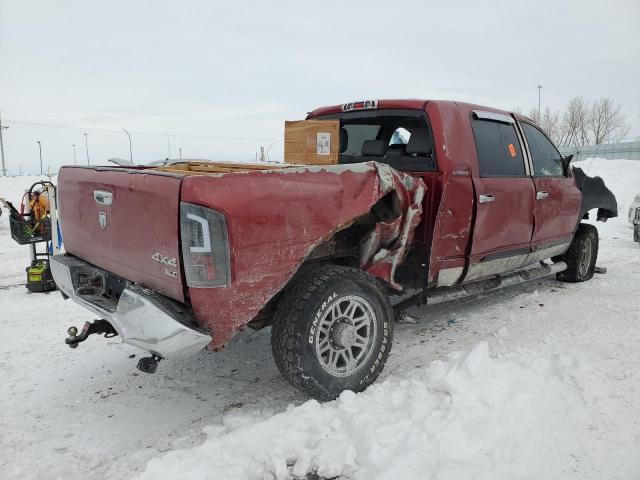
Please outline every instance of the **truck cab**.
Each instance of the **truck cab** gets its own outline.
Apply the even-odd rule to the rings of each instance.
[[[524,116],[482,106],[450,101],[387,100],[359,102],[314,110],[307,118],[324,119],[339,118],[341,123],[340,162],[345,164],[372,161],[384,163],[396,169],[421,178],[428,187],[424,202],[424,219],[416,238],[416,248],[422,251],[422,263],[428,264],[427,286],[450,286],[513,270],[559,255],[567,250],[578,225],[582,196],[570,169],[557,149],[540,128]]]

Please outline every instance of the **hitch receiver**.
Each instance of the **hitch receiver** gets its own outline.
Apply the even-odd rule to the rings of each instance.
[[[68,330],[69,337],[65,339],[65,343],[71,348],[77,348],[79,343],[84,342],[91,334],[104,334],[104,338],[112,338],[118,334],[110,323],[106,320],[102,319],[103,320],[96,320],[93,322],[85,322],[81,333],[78,336],[78,329],[74,326],[70,327]]]

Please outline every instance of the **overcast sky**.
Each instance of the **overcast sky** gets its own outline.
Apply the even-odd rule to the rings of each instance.
[[[537,84],[542,84],[542,105],[560,109],[569,98],[580,95],[588,99],[609,96],[621,104],[631,126],[630,141],[640,136],[640,0],[578,1],[468,1],[335,1],[309,2],[184,0],[180,1],[0,0],[0,109],[3,121],[6,161],[9,172],[35,173],[39,168],[37,139],[42,142],[45,170],[74,162],[72,144],[76,144],[78,162],[86,164],[85,131],[91,163],[103,163],[110,157],[129,158],[129,144],[123,127],[132,133],[134,162],[146,162],[182,152],[183,157],[225,160],[252,160],[260,146],[271,147],[270,156],[275,159],[282,156],[283,120],[299,119],[315,107],[363,99],[396,98],[456,99],[509,109],[519,106],[526,111],[537,106]]]

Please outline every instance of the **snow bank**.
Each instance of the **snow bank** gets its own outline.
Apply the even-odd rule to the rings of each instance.
[[[403,379],[393,379],[374,385],[360,395],[345,391],[338,400],[324,404],[312,400],[274,416],[267,412],[226,416],[222,425],[206,428],[208,439],[199,447],[174,451],[151,461],[140,478],[223,479],[303,478],[312,471],[325,478],[339,477],[352,479],[473,478],[507,478],[526,477],[535,472],[537,478],[545,478],[572,462],[566,448],[580,450],[581,426],[585,421],[578,396],[555,375],[558,366],[544,360],[525,367],[514,360],[491,358],[487,342],[480,342],[471,351],[451,353],[445,361],[435,361],[425,370],[418,369]],[[565,447],[561,454],[556,447],[559,443]]]

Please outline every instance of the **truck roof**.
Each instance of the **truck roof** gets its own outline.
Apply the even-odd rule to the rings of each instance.
[[[436,106],[441,106],[455,104],[465,110],[480,109],[492,111],[498,113],[511,114],[512,112],[492,107],[485,106],[464,102],[445,100],[409,99],[382,99],[378,100],[367,100],[351,102],[343,104],[316,108],[307,115],[313,117],[340,113],[353,110],[396,109],[414,109],[425,110],[427,103],[436,104]],[[532,120],[527,117],[516,113],[516,118]]]

